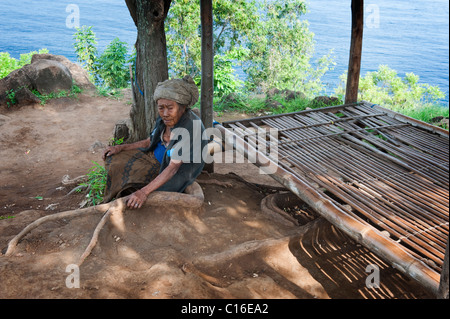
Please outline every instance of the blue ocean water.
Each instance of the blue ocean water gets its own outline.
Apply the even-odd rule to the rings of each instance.
[[[447,0],[421,1],[405,1],[372,0],[365,3],[365,24],[362,63],[362,75],[369,71],[377,70],[380,64],[385,64],[394,69],[402,76],[411,71],[420,77],[421,82],[439,86],[447,95],[444,102],[448,107],[449,75],[449,4]],[[91,25],[98,39],[98,47],[100,52],[116,37],[128,43],[131,51],[136,39],[136,28],[130,16],[124,0],[66,0],[60,1],[40,0],[0,0],[0,52],[9,52],[13,57],[19,58],[20,54],[43,48],[47,48],[51,53],[64,55],[74,62],[76,58],[73,47],[73,11],[68,10],[76,6],[79,10],[79,25]],[[309,0],[309,12],[303,18],[309,21],[311,30],[315,34],[317,58],[333,50],[333,57],[337,64],[334,70],[328,72],[323,79],[328,85],[327,93],[332,93],[339,82],[339,76],[347,70],[350,44],[351,20],[351,1]]]
[[[420,1],[399,0],[395,1],[381,0],[365,0],[365,25],[364,30],[361,75],[377,70],[379,65],[384,64],[397,71],[401,77],[410,72],[420,76],[420,82],[438,86],[447,94],[445,102],[448,107],[449,79],[449,4],[448,0]],[[329,71],[324,79],[334,88],[338,78],[347,70],[350,46],[351,22],[351,1],[338,1],[316,0],[309,0],[309,12],[306,17],[310,24],[310,30],[315,33],[316,51],[319,56],[327,54],[329,50],[334,49],[334,55],[337,65],[333,71]]]

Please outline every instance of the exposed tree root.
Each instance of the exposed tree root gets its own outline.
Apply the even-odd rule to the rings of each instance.
[[[113,202],[83,209],[79,209],[75,210],[58,213],[42,217],[33,222],[26,227],[17,235],[9,242],[7,250],[4,256],[12,256],[15,251],[16,247],[20,240],[33,230],[46,222],[58,220],[66,218],[73,218],[87,215],[92,214],[103,213],[108,210],[112,207],[117,204],[118,201],[124,201],[124,199],[120,199]]]
[[[9,242],[5,255],[7,258],[13,255],[20,240],[30,232],[44,223],[51,221],[59,220],[65,218],[72,218],[100,213],[104,214],[102,218],[95,229],[89,245],[79,259],[79,267],[90,254],[97,243],[99,234],[101,230],[112,214],[125,212],[127,208],[126,203],[128,197],[124,197],[108,203],[91,207],[58,213],[40,218],[30,224],[25,228]],[[178,205],[185,208],[198,208],[202,206],[204,199],[204,194],[199,184],[194,183],[186,189],[185,193],[157,192],[152,193],[148,198],[144,206],[165,206],[172,207]]]
[[[208,283],[216,287],[223,288],[229,287],[229,283],[226,282],[222,280],[206,274],[197,269],[192,263],[186,263],[182,265],[181,269],[185,274],[187,273],[191,273],[201,278],[207,282]]]
[[[113,212],[113,210],[112,209],[108,209],[105,213],[95,229],[91,240],[85,251],[81,256],[78,262],[78,266],[82,266],[81,265],[84,261],[90,254],[95,246],[98,240],[98,238],[100,231],[103,227],[105,224],[107,220]]]
[[[193,260],[192,262],[196,267],[212,267],[212,268],[238,258],[269,248],[280,245],[286,244],[301,237],[304,234],[323,219],[319,218],[307,224],[294,229],[282,237],[278,237],[262,240],[258,240],[250,241],[239,244],[219,253],[203,256],[195,259],[195,264]]]

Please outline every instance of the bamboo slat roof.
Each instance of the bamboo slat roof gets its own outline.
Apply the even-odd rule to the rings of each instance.
[[[431,286],[433,290],[437,287],[443,263],[449,232],[449,142],[448,131],[412,119],[370,103],[362,102],[354,104],[258,118],[226,122],[222,124],[225,129],[245,141],[246,147],[254,148],[277,164],[282,173],[278,172],[272,176],[284,184],[307,202],[317,203],[317,199],[331,203],[328,208],[317,204],[319,213],[363,243],[369,243],[369,249],[379,252],[395,266],[414,278],[418,274],[411,274],[410,259],[417,260],[424,269],[424,276],[433,277]],[[382,234],[386,239],[370,241],[362,238],[366,230],[360,226],[365,225],[378,234]],[[309,187],[303,188],[284,181],[285,174]],[[402,265],[395,256],[405,253],[407,257]],[[341,222],[340,214],[350,217],[351,222]],[[277,134],[269,133],[269,129],[276,129]],[[427,278],[418,281],[431,280]]]

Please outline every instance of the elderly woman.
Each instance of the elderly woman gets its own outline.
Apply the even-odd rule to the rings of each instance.
[[[127,201],[127,206],[132,209],[141,208],[150,193],[156,191],[183,192],[188,186],[192,184],[201,172],[205,164],[202,152],[208,141],[202,139],[202,135],[205,129],[201,121],[190,109],[198,100],[199,96],[198,88],[189,76],[182,79],[168,80],[159,84],[155,90],[154,95],[159,114],[155,128],[148,139],[134,143],[107,147],[103,155],[108,173],[104,201],[107,202],[113,199],[130,195]]]

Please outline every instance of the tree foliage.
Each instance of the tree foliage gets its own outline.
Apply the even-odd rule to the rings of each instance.
[[[122,88],[127,86],[130,79],[129,70],[127,66],[128,58],[128,48],[126,42],[122,42],[119,38],[115,38],[106,48],[105,50],[99,58],[97,64],[97,73],[103,81],[105,86],[112,88]]]
[[[80,29],[79,27],[74,35],[74,46],[77,59],[89,73],[91,79],[97,86],[110,89],[114,89],[127,87],[130,80],[128,65],[131,63],[127,43],[122,41],[118,38],[116,38],[108,44],[103,53],[99,54],[97,47],[97,41],[96,36],[91,26],[82,26]]]
[[[247,90],[267,90],[274,87],[302,91],[309,96],[322,90],[321,77],[332,63],[330,56],[322,57],[313,67],[311,60],[314,54],[313,34],[309,31],[307,21],[300,19],[306,11],[305,0],[283,0],[245,1],[217,0],[213,2],[214,21],[215,81],[216,93],[223,94],[229,91],[237,91],[241,85],[230,65],[239,66],[246,76],[245,86]],[[174,0],[167,18],[166,30],[170,76],[177,77],[188,75],[199,77],[201,70],[201,46],[200,9],[198,1]]]
[[[404,78],[400,77],[397,72],[386,65],[380,65],[377,71],[367,72],[365,76],[360,78],[359,91],[359,100],[366,100],[401,112],[408,109],[421,108],[434,104],[438,104],[438,100],[445,98],[445,94],[436,86],[432,86],[428,84],[419,82],[419,76],[412,73],[407,73]],[[345,92],[345,86],[347,74],[345,72],[340,78],[341,82],[339,86],[336,90],[336,94],[343,96]]]
[[[95,66],[98,54],[97,45],[97,41],[96,36],[91,26],[82,26],[81,28],[77,28],[76,32],[73,36],[74,42],[74,47],[78,62],[80,62],[87,71],[93,76],[96,72],[96,66]]]
[[[247,84],[249,89],[259,89],[266,92],[269,88],[288,89],[301,92],[310,97],[320,92],[323,88],[321,78],[333,63],[330,55],[320,58],[314,67],[311,62],[315,52],[314,34],[309,29],[309,23],[300,17],[308,11],[304,0],[263,0],[259,9],[261,16],[256,26],[250,29],[246,42],[247,54],[244,69],[249,77]]]

